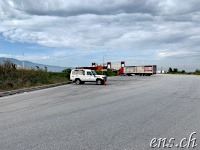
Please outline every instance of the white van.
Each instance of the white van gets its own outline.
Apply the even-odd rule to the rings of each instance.
[[[97,75],[97,74],[94,70],[86,69],[75,69],[71,71],[70,76],[70,80],[75,82],[77,84],[84,84],[86,82],[96,82],[98,85],[103,84],[104,84],[104,79],[106,82],[106,78],[107,79],[105,75]]]

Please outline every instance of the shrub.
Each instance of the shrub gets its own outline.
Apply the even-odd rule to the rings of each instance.
[[[66,69],[61,72],[69,79],[70,77],[71,69]]]
[[[181,73],[185,73],[185,69],[184,71],[183,69]]]
[[[200,70],[198,69],[196,69],[195,73],[196,75],[200,75]]]
[[[56,83],[69,81],[69,77],[67,73],[47,72],[44,71],[40,69],[36,70],[32,69],[28,70],[24,69],[16,69],[16,65],[9,61],[5,61],[4,63],[0,64],[0,91],[12,90],[21,88],[25,88],[33,86],[38,86],[46,84],[51,84]]]

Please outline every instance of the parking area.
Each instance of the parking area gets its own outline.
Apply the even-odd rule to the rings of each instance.
[[[107,78],[106,85],[112,86],[113,84],[113,86],[120,85],[118,86],[126,85],[128,83],[135,83],[139,81],[142,82],[146,82],[144,81],[150,82],[155,79],[155,80],[160,78],[160,75],[144,76],[132,75],[134,76],[110,76],[112,77],[108,76]],[[82,85],[96,85],[96,82],[84,82],[86,83]]]
[[[0,121],[1,149],[56,149],[93,149],[91,150],[107,149],[111,150],[122,149],[132,150],[134,149],[143,150],[151,149],[149,145],[152,138],[174,138],[178,141],[183,138],[188,137],[191,133],[196,131],[197,144],[199,145],[200,134],[198,132],[200,129],[199,122],[200,106],[200,76],[174,75],[155,75],[153,76],[123,76],[109,77],[106,86],[93,83],[86,83],[83,85],[72,84],[16,95],[0,98]]]

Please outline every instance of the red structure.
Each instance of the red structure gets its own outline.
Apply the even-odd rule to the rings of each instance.
[[[102,70],[112,69],[112,63],[111,62],[107,62],[107,65],[102,67],[102,65],[99,65],[95,63],[92,63],[92,67],[78,67],[75,69],[87,69],[96,70],[100,70],[104,69]],[[121,61],[121,67],[125,67],[125,61]],[[114,67],[114,64],[113,65]]]
[[[95,70],[102,70],[102,66],[101,65],[97,65],[97,69]]]
[[[111,67],[111,62],[107,62],[107,68],[110,69]]]
[[[121,67],[125,67],[125,61],[121,61]]]

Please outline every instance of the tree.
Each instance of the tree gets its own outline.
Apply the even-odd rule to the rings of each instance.
[[[185,73],[185,70],[182,70],[182,73]]]
[[[177,68],[174,68],[173,72],[176,72],[174,73],[178,72],[178,69]]]
[[[170,67],[168,71],[168,72],[172,72],[172,68]]]

